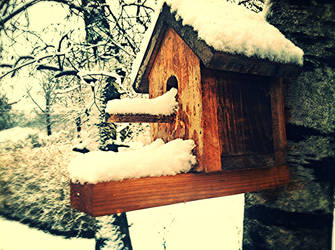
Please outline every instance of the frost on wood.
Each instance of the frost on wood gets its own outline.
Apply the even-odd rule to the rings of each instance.
[[[106,113],[113,114],[140,114],[163,115],[171,115],[176,111],[178,104],[175,98],[177,94],[177,89],[173,88],[161,96],[155,98],[149,99],[137,98],[133,98],[115,99],[108,102],[106,108]]]
[[[195,145],[194,140],[188,140],[176,139],[165,144],[162,139],[158,139],[152,143],[135,150],[131,150],[119,152],[106,151],[94,151],[74,158],[70,163],[68,168],[72,182],[77,183],[90,183],[94,184],[99,182],[116,181],[131,178],[151,177],[155,176],[172,175],[189,171],[196,162],[196,157],[191,153]]]

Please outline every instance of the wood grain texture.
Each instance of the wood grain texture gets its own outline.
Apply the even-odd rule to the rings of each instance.
[[[289,180],[289,171],[286,165],[281,166],[261,169],[248,169],[237,171],[225,171],[205,174],[203,173],[190,173],[173,176],[151,177],[93,184],[75,184],[71,183],[71,206],[93,216],[99,216],[153,207],[216,197],[248,192],[253,192],[276,187],[288,184]]]
[[[218,71],[214,71],[216,74],[217,88],[219,99],[218,112],[219,126],[219,133],[221,136],[223,152],[223,157],[228,156],[234,156],[252,154],[269,154],[273,153],[273,144],[271,106],[269,90],[269,85],[268,78],[258,77],[251,75],[231,74]]]
[[[233,169],[281,165],[275,163],[273,155],[274,151],[272,127],[271,100],[270,92],[271,78],[212,70],[204,68],[202,69],[203,107],[204,147],[206,154],[209,157],[215,154],[223,169]]]
[[[287,142],[286,133],[285,120],[284,105],[283,82],[283,78],[271,78],[271,88],[270,92],[271,96],[272,118],[273,126],[274,150],[275,156],[275,161],[279,164],[286,163],[286,156]]]
[[[221,151],[222,146],[219,139],[219,129],[218,108],[219,103],[218,103],[217,82],[214,74],[207,74],[207,70],[202,68],[201,72],[202,94],[202,104],[203,108],[202,117],[202,126],[204,130],[203,141],[203,151],[204,157],[202,157],[202,165],[205,166],[205,172],[220,171],[221,169]],[[207,164],[207,161],[210,162],[210,165]]]
[[[151,131],[152,139],[162,138],[166,142],[177,138],[192,139],[196,142],[195,154],[199,163],[195,168],[200,172],[205,168],[202,164],[203,150],[203,130],[201,122],[202,112],[201,81],[200,66],[200,62],[198,58],[173,29],[169,28],[166,32],[156,57],[149,75],[149,98],[160,96],[166,92],[167,88],[167,81],[171,76],[175,76],[178,82],[178,94],[177,98],[179,105],[174,123],[168,124],[164,123],[158,124],[151,124]]]
[[[173,123],[175,119],[175,114],[169,115],[161,115],[141,114],[113,114],[115,115],[110,115],[109,119],[108,117],[108,122],[120,122],[139,123]]]

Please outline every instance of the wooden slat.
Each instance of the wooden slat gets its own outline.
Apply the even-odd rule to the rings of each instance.
[[[278,164],[285,163],[286,161],[286,153],[287,143],[286,134],[285,119],[284,106],[283,83],[283,78],[273,78],[270,91],[271,97],[272,120],[273,124],[274,151],[275,159]]]
[[[173,176],[151,177],[93,184],[71,184],[71,206],[93,216],[99,216],[165,205],[209,198],[224,196],[241,193],[258,191],[288,184],[289,180],[289,168],[285,165],[281,166],[261,169],[246,169],[238,171],[225,171],[213,173],[190,173]]]
[[[141,114],[113,114],[115,115],[110,115],[109,119],[108,117],[108,122],[120,122],[139,123],[173,123],[175,119],[175,114],[169,115],[161,115]]]
[[[218,71],[213,71],[218,81],[218,87],[217,89],[219,97],[218,113],[219,127],[219,133],[222,139],[223,153],[222,157],[229,156],[235,156],[251,154],[269,154],[273,153],[272,125],[271,106],[271,100],[269,94],[269,87],[268,78],[261,77],[250,75],[246,75],[226,73]]]
[[[217,112],[219,103],[217,91],[218,85],[217,79],[214,74],[210,74],[208,70],[202,68],[201,84],[202,82],[202,105],[203,109],[202,116],[202,125],[204,133],[203,138],[203,157],[200,158],[202,166],[205,166],[205,172],[213,172],[221,170],[221,156],[222,146],[220,143],[219,131],[219,127],[218,122],[221,121],[218,116],[218,112]]]

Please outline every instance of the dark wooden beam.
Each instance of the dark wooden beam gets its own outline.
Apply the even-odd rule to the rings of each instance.
[[[189,173],[172,176],[152,177],[133,179],[128,179],[121,181],[114,181],[95,184],[70,184],[71,188],[71,206],[92,216],[99,216],[141,209],[184,202],[230,195],[241,193],[258,191],[285,185],[289,183],[289,171],[286,165],[276,167],[259,169],[247,169],[236,171],[224,171],[212,173]]]
[[[141,114],[113,114],[115,115],[110,115],[109,119],[108,117],[108,122],[120,122],[139,123],[173,123],[175,119],[175,114],[169,115],[161,115]]]

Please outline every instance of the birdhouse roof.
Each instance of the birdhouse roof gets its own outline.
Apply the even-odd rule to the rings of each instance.
[[[297,66],[303,64],[303,51],[286,38],[278,29],[265,21],[264,14],[260,13],[255,13],[241,6],[220,0],[169,0],[164,3],[153,19],[152,26],[148,30],[145,37],[142,42],[142,48],[134,62],[131,77],[134,89],[138,92],[148,93],[148,83],[147,78],[167,27],[173,28],[176,32],[199,58],[203,65],[207,68],[242,73],[246,73],[267,76],[281,76],[288,75],[297,70]]]

